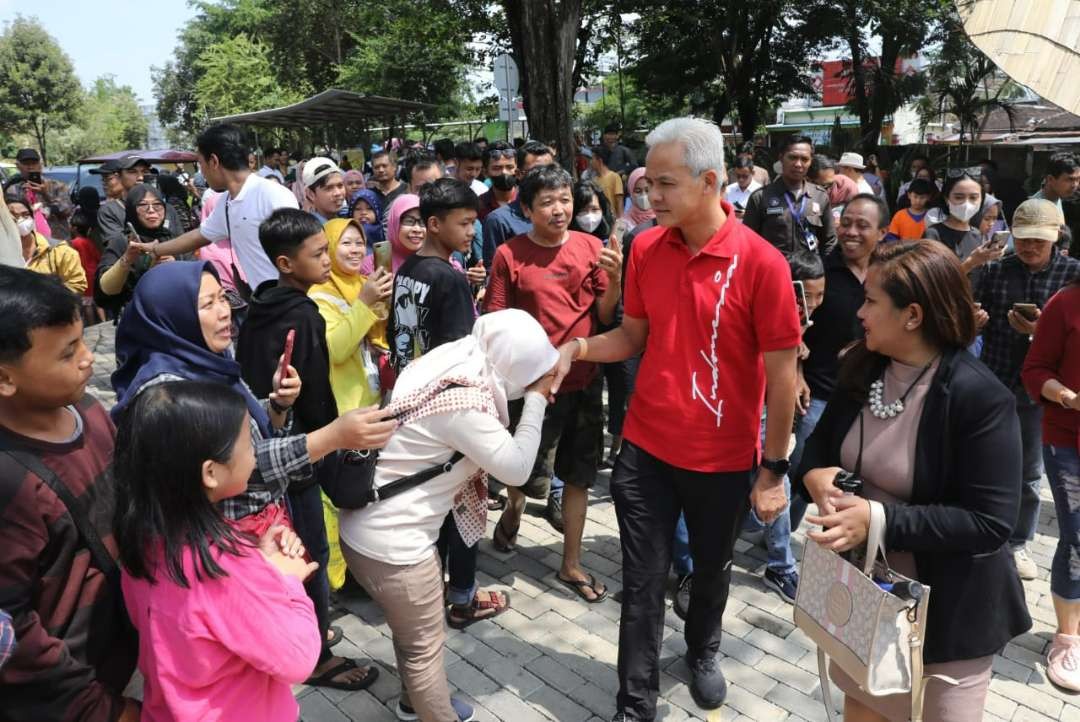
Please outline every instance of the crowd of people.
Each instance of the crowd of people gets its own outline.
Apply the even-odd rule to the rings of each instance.
[[[470,721],[475,711],[450,691],[444,664],[446,632],[490,620],[512,608],[509,594],[477,585],[478,545],[496,511],[492,543],[501,553],[515,551],[527,499],[540,500],[564,544],[555,580],[586,605],[620,592],[617,721],[656,718],[665,598],[684,620],[689,691],[703,710],[722,706],[727,692],[719,651],[736,539],[759,537],[767,552],[762,583],[793,604],[801,581],[792,538],[812,502],[807,540],[843,553],[867,541],[871,500],[884,504],[889,567],[932,587],[925,648],[926,673],[955,680],[926,687],[926,720],[981,720],[995,652],[1031,626],[1022,583],[1039,573],[1027,549],[1039,523],[1041,477],[1049,476],[1060,533],[1050,577],[1058,628],[1047,657],[1048,677],[1066,690],[1080,685],[1080,264],[1062,210],[1080,185],[1080,161],[1055,154],[1034,197],[1000,200],[992,191],[1009,187],[992,163],[937,171],[917,156],[896,198],[857,152],[831,160],[798,134],[780,143],[774,177],[743,152],[727,163],[721,130],[705,120],[676,117],[649,132],[643,166],[612,128],[565,167],[543,141],[438,143],[434,150],[375,148],[361,170],[322,154],[291,165],[288,149],[268,148],[260,168],[240,127],[211,125],[195,141],[203,191],[194,204],[184,180],[133,155],[98,167],[107,198],[80,192],[69,242],[55,240],[41,217],[31,151],[19,153],[25,177],[8,188],[0,217],[21,245],[22,257],[0,267],[0,718],[16,720],[297,720],[292,683],[352,691],[372,686],[380,672],[371,662],[333,653],[344,632],[333,622],[333,592],[358,586],[383,609],[402,686],[395,715],[430,722]],[[609,468],[622,558],[621,590],[610,589],[583,564],[590,490],[602,468]],[[107,410],[87,392],[94,359],[81,338],[85,323],[116,322],[115,406]],[[871,696],[837,667],[847,720],[908,719],[910,695]],[[846,471],[861,482],[860,495],[845,494],[834,482]],[[141,701],[124,696],[136,667],[144,680]]]

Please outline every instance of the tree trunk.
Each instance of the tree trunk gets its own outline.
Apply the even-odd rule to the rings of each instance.
[[[43,117],[37,118],[32,121],[34,136],[38,143],[41,160],[43,167],[47,164],[47,153],[46,142],[47,120]]]
[[[526,113],[532,138],[556,145],[559,164],[572,171],[576,152],[573,142],[572,112],[574,91],[573,78],[575,54],[582,11],[582,0],[504,0],[503,4],[509,26],[514,56],[518,66]]]

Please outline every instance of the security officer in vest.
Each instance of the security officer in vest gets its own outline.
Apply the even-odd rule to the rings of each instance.
[[[812,140],[807,136],[791,135],[784,140],[780,148],[781,174],[771,183],[756,191],[749,197],[743,221],[749,227],[771,243],[787,256],[802,248],[807,248],[825,256],[837,241],[827,190],[805,180],[815,151]]]

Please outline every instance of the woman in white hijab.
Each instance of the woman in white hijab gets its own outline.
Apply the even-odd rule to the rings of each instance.
[[[362,509],[340,512],[340,535],[345,559],[354,576],[381,606],[392,632],[398,670],[404,684],[398,711],[399,719],[419,719],[425,722],[456,722],[472,718],[467,704],[451,699],[443,662],[445,612],[442,569],[434,545],[447,514],[452,512],[467,546],[484,534],[487,508],[486,475],[492,474],[505,484],[520,486],[527,481],[534,463],[557,354],[541,326],[531,315],[519,310],[505,310],[479,317],[470,336],[442,345],[410,364],[398,378],[389,409],[402,423],[380,454],[375,477],[376,488],[450,461],[456,451],[463,455],[450,469],[416,487]],[[513,435],[508,432],[508,401],[524,397],[524,411]]]

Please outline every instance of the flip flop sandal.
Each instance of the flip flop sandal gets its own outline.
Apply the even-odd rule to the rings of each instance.
[[[310,686],[331,688],[348,691],[356,691],[365,689],[371,686],[379,676],[379,669],[372,664],[369,664],[367,674],[362,678],[353,682],[336,681],[336,678],[346,672],[357,669],[361,666],[356,660],[348,658],[342,658],[342,663],[319,675],[310,677],[304,683]]]
[[[520,522],[512,535],[508,533],[503,524],[504,517],[500,517],[493,534],[493,544],[496,549],[503,553],[509,553],[515,551]]]
[[[329,630],[330,636],[326,643],[326,648],[328,649],[333,647],[343,640],[343,632],[340,626],[334,625],[330,625]]]
[[[506,507],[507,501],[505,497],[500,495],[492,497],[490,495],[487,500],[487,508],[489,512],[498,511],[503,511]]]
[[[605,600],[609,592],[606,588],[602,591],[598,590],[594,576],[590,573],[588,581],[583,581],[567,580],[556,574],[555,578],[558,582],[572,591],[587,603],[594,604]],[[591,590],[594,594],[594,598],[590,598],[584,593],[586,588]]]
[[[477,622],[489,620],[507,611],[510,607],[510,596],[507,592],[478,591],[469,605],[451,605],[448,615],[448,626],[457,630],[462,630]],[[487,610],[495,610],[491,613],[483,614]]]

